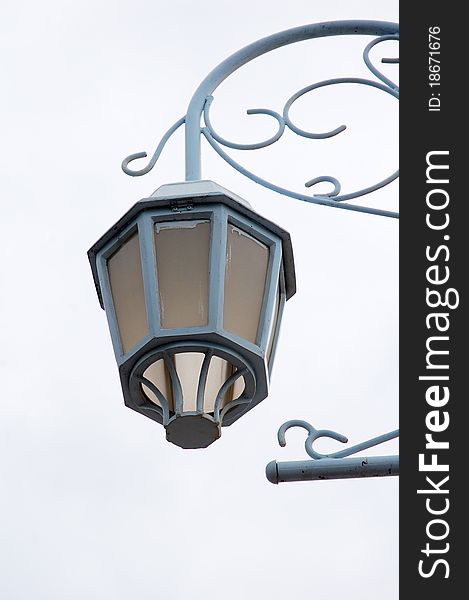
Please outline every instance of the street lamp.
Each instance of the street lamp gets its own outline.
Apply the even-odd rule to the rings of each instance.
[[[138,202],[88,251],[100,303],[107,315],[126,405],[164,425],[168,441],[184,448],[205,448],[220,436],[220,428],[232,423],[266,397],[284,304],[295,292],[295,277],[290,237],[283,229],[254,212],[248,203],[215,183],[201,179],[201,136],[232,167],[262,186],[301,201],[398,219],[398,212],[352,204],[348,201],[366,195],[396,180],[398,171],[360,190],[343,193],[338,179],[328,174],[306,181],[307,189],[326,182],[333,187],[328,193],[306,194],[286,189],[259,177],[235,161],[224,149],[257,150],[278,142],[286,130],[315,141],[334,137],[347,129],[344,124],[328,132],[308,132],[293,123],[289,109],[301,97],[322,87],[347,84],[366,85],[398,99],[400,89],[370,59],[371,48],[383,42],[398,41],[399,27],[394,23],[371,21],[338,21],[300,26],[256,41],[223,60],[198,86],[184,115],[165,133],[147,165],[135,171],[129,164],[148,155],[144,152],[132,154],[123,161],[122,168],[127,175],[138,176],[148,173],[155,165],[168,139],[180,126],[185,126],[186,182],[161,186],[153,195]],[[215,89],[242,65],[274,49],[300,41],[338,35],[361,35],[374,36],[363,50],[363,60],[373,78],[342,77],[314,83],[294,93],[285,102],[282,113],[266,108],[249,109],[249,115],[265,114],[275,120],[278,129],[270,139],[250,144],[233,143],[219,135],[211,125],[210,110]],[[345,443],[347,438],[330,430],[317,430],[305,421],[289,421],[280,428],[277,439],[284,446],[286,429],[298,425],[309,432],[305,447],[313,462],[269,463],[266,476],[273,482],[323,478],[397,475],[399,468],[398,457],[393,456],[371,461],[345,458],[352,454],[397,437],[398,429],[331,455],[318,454],[311,446],[318,437],[329,437]],[[397,58],[382,58],[383,63],[398,63]]]
[[[89,256],[100,302],[106,312],[126,405],[164,425],[168,441],[184,448],[204,448],[220,437],[220,427],[230,425],[246,412],[266,398],[284,304],[295,292],[295,276],[290,236],[286,231],[254,212],[245,201],[209,180],[161,186],[152,196],[137,203],[89,249]]]

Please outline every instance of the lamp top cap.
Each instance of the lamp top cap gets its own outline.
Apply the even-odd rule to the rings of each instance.
[[[151,198],[168,200],[169,199],[186,198],[189,196],[194,198],[199,197],[215,196],[224,195],[234,200],[241,205],[252,210],[252,206],[244,199],[220,185],[210,180],[199,180],[195,181],[188,181],[175,183],[165,184],[161,186],[151,194]]]

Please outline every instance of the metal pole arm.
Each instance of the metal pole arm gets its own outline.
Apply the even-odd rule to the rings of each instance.
[[[272,483],[296,481],[392,476],[399,476],[399,456],[361,456],[350,458],[346,457],[399,437],[399,430],[392,431],[331,454],[322,454],[313,449],[313,444],[317,439],[327,437],[343,443],[349,442],[346,436],[331,430],[318,430],[306,421],[300,420],[292,420],[285,423],[279,428],[277,435],[280,447],[286,445],[286,431],[293,427],[300,427],[305,429],[308,433],[305,443],[305,449],[307,453],[313,460],[283,462],[271,461],[266,467],[266,477]]]
[[[276,484],[285,482],[319,480],[395,476],[399,476],[399,458],[396,454],[392,456],[344,458],[340,459],[334,458],[330,459],[326,458],[318,460],[279,462],[271,461],[266,467],[266,476],[269,482]]]

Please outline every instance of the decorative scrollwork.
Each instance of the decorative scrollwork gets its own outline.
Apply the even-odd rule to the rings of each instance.
[[[350,77],[329,79],[306,86],[291,96],[285,104],[282,115],[270,109],[249,109],[246,114],[264,114],[269,115],[276,119],[278,126],[277,133],[267,140],[252,144],[235,143],[224,138],[215,131],[210,120],[210,107],[213,100],[213,96],[207,97],[204,109],[204,116],[205,126],[201,131],[212,146],[223,159],[240,172],[262,185],[288,196],[307,201],[315,201],[327,199],[336,202],[341,202],[362,196],[375,191],[389,184],[399,176],[398,170],[378,183],[351,193],[340,195],[341,185],[338,179],[329,175],[318,176],[306,182],[304,186],[309,188],[320,183],[328,182],[333,183],[334,189],[327,193],[313,195],[312,197],[279,187],[251,173],[230,157],[221,149],[220,145],[234,149],[243,150],[251,150],[264,148],[278,141],[282,136],[286,127],[299,136],[311,139],[327,139],[337,135],[346,129],[346,125],[341,125],[330,131],[321,133],[306,131],[293,123],[289,114],[292,106],[300,97],[314,90],[327,86],[343,84],[353,84],[369,86],[389,94],[397,99],[399,98],[399,90],[396,84],[379,71],[373,64],[369,56],[370,50],[376,45],[382,42],[392,40],[397,41],[398,37],[394,35],[387,35],[372,40],[366,47],[363,53],[364,62],[370,71],[381,81],[379,82],[367,79]],[[397,59],[382,59],[382,61],[395,63]],[[397,216],[396,212],[386,216]]]
[[[285,120],[281,115],[274,111],[269,109],[249,109],[246,111],[248,115],[257,114],[265,114],[274,117],[278,123],[278,131],[270,138],[262,142],[250,144],[243,144],[231,142],[222,137],[216,133],[211,124],[209,113],[210,106],[213,100],[213,96],[208,96],[204,106],[204,119],[207,131],[214,140],[227,147],[242,150],[252,150],[264,148],[278,141],[283,135],[285,128]]]
[[[370,50],[376,45],[385,41],[398,41],[399,37],[396,35],[388,35],[386,36],[382,36],[371,41],[366,47],[363,53],[363,59],[366,65],[371,72],[386,85],[394,90],[398,90],[397,85],[388,78],[373,65],[369,55]],[[382,58],[381,60],[383,64],[399,64],[399,58]]]
[[[141,176],[146,174],[152,170],[156,163],[167,141],[172,135],[185,121],[186,117],[184,116],[174,123],[163,136],[154,153],[147,166],[139,170],[133,170],[128,167],[129,163],[133,161],[147,156],[147,152],[139,152],[130,155],[124,159],[121,165],[122,170],[128,175],[133,176]]]
[[[129,168],[129,162],[148,156],[145,152],[134,153],[123,160],[122,168],[127,175],[138,176],[148,173],[156,163],[169,137],[184,123],[186,130],[186,177],[190,180],[200,178],[200,138],[202,134],[220,157],[242,174],[259,184],[281,194],[307,202],[395,218],[399,216],[396,212],[351,204],[346,201],[366,195],[386,186],[399,176],[398,170],[379,182],[356,191],[341,194],[341,185],[338,179],[330,175],[321,175],[307,180],[304,187],[313,188],[319,184],[330,183],[334,188],[328,192],[310,195],[296,192],[274,184],[249,171],[226,153],[223,147],[239,150],[256,150],[268,147],[281,139],[286,128],[302,137],[318,140],[334,137],[346,130],[346,125],[341,125],[327,132],[310,132],[297,126],[290,117],[290,110],[295,101],[304,95],[317,89],[333,85],[348,84],[366,85],[399,99],[399,87],[380,71],[370,58],[370,52],[376,45],[388,41],[398,41],[398,28],[394,24],[366,21],[339,21],[290,29],[257,41],[229,57],[210,73],[195,92],[186,115],[177,121],[163,136],[147,166],[139,170]],[[276,120],[277,130],[270,138],[256,143],[244,144],[227,140],[215,131],[210,120],[210,109],[213,99],[212,92],[223,80],[238,68],[250,60],[277,47],[305,39],[330,35],[356,34],[371,35],[379,35],[368,43],[363,52],[363,61],[370,72],[378,81],[371,79],[348,77],[330,79],[311,84],[292,94],[285,104],[282,114],[267,108],[248,109],[247,115],[265,115]],[[399,58],[381,58],[383,64],[398,64]],[[203,126],[199,125],[202,112],[204,121]]]
[[[308,455],[313,459],[334,458],[343,458],[398,437],[400,433],[398,429],[355,445],[344,450],[328,454],[323,454],[319,453],[313,449],[313,443],[318,439],[322,437],[327,437],[338,441],[344,443],[348,441],[347,437],[331,430],[318,430],[306,421],[300,420],[290,420],[282,425],[278,431],[278,441],[280,446],[284,447],[286,444],[285,432],[292,427],[300,427],[306,429],[309,434],[305,442],[305,449]]]

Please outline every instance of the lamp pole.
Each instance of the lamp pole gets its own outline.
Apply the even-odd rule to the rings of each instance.
[[[309,203],[397,219],[398,213],[384,209],[353,204],[349,201],[370,194],[397,179],[399,174],[398,170],[368,187],[343,193],[340,181],[332,175],[319,175],[305,183],[306,188],[313,188],[320,183],[328,183],[333,187],[328,193],[306,194],[287,189],[258,176],[234,160],[225,149],[254,150],[264,148],[280,140],[286,129],[305,138],[320,140],[335,137],[347,127],[342,125],[328,132],[314,132],[303,130],[293,123],[289,113],[292,106],[303,95],[323,87],[346,84],[352,84],[369,86],[399,99],[399,87],[381,72],[370,57],[370,50],[379,43],[399,40],[399,26],[394,23],[377,21],[351,20],[310,24],[282,31],[254,42],[234,53],[214,68],[200,84],[193,95],[186,114],[173,124],[164,135],[146,166],[135,170],[129,164],[148,155],[145,151],[129,155],[122,163],[123,172],[131,176],[140,176],[149,172],[155,165],[167,141],[178,128],[185,126],[185,139],[186,182],[189,186],[202,184],[201,169],[201,139],[203,135],[212,148],[231,166],[256,183],[283,195]],[[309,85],[290,96],[280,113],[268,108],[256,108],[247,111],[249,115],[263,114],[276,120],[277,132],[268,139],[254,144],[234,143],[220,136],[213,128],[210,118],[210,109],[215,91],[222,82],[239,68],[258,57],[280,47],[309,39],[347,35],[373,36],[363,49],[363,61],[373,77],[369,79],[353,77],[344,77],[325,80]],[[348,441],[346,437],[331,430],[318,430],[305,421],[294,420],[283,424],[278,431],[278,440],[281,446],[285,445],[285,433],[291,427],[302,427],[309,433],[305,443],[306,452],[313,460],[284,463],[272,461],[266,468],[266,477],[273,483],[304,480],[385,476],[399,475],[399,456],[349,458],[351,455],[398,437],[399,430],[393,431],[332,454],[320,454],[313,449],[313,442],[320,437],[328,437],[344,443]],[[146,383],[164,409],[166,416],[157,417],[160,422],[168,421],[168,404],[159,388],[143,376],[143,367],[150,368],[147,357],[136,356],[143,365],[137,383]],[[189,206],[195,197],[207,198],[208,191],[196,193],[191,188],[191,201],[183,194],[174,206],[178,193],[165,197],[165,207],[178,209]],[[270,223],[273,241],[264,233],[264,243],[281,243],[279,236],[287,236],[286,232],[281,233]],[[232,352],[243,350],[243,342],[230,338],[230,348]],[[293,260],[282,268],[294,281]],[[201,374],[197,394],[198,406],[204,393]],[[175,373],[175,363],[170,363],[171,378],[175,378],[180,390],[180,383]],[[221,389],[214,404],[220,403],[229,379]],[[239,208],[235,200],[220,200],[232,208]],[[205,359],[201,370],[206,379],[209,364]],[[398,63],[398,58],[382,58],[383,63]],[[158,349],[159,360],[168,360],[164,350]],[[147,199],[144,209],[155,209],[156,205]],[[104,252],[102,244],[95,248],[95,252]],[[253,373],[253,385],[255,390],[257,373]],[[226,351],[222,349],[219,356],[227,358]],[[263,326],[267,333],[270,317]],[[240,358],[239,374],[244,361]],[[152,214],[153,221],[160,218]],[[113,293],[108,293],[111,302]],[[203,352],[213,352],[213,348]]]

